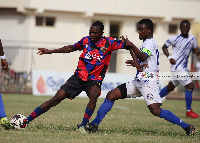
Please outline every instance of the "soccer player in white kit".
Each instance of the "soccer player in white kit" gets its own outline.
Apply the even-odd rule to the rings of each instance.
[[[194,126],[188,124],[184,122],[179,118],[171,112],[167,110],[161,109],[160,106],[162,103],[161,97],[159,95],[159,82],[156,75],[158,74],[159,70],[159,49],[157,45],[156,41],[153,37],[153,22],[149,19],[143,19],[138,22],[138,27],[139,39],[144,41],[140,50],[131,42],[126,37],[126,39],[122,36],[125,46],[130,47],[132,57],[137,56],[140,65],[148,64],[148,67],[142,67],[143,72],[138,71],[137,75],[135,79],[129,82],[120,85],[113,90],[109,91],[104,101],[97,112],[97,116],[92,122],[87,124],[84,128],[88,131],[94,132],[98,130],[98,127],[100,123],[105,116],[111,109],[115,101],[115,100],[127,98],[131,97],[144,96],[145,101],[147,106],[152,114],[159,117],[164,119],[172,123],[181,126],[185,130],[187,135],[194,136]],[[137,59],[133,58],[135,60],[128,60],[126,63],[134,66],[135,64],[137,67]]]
[[[186,116],[193,118],[195,118],[199,117],[199,115],[193,112],[192,107],[191,109],[192,99],[192,93],[194,89],[194,85],[190,77],[187,72],[189,71],[187,67],[188,61],[191,51],[195,52],[198,55],[200,55],[200,52],[198,51],[196,39],[193,35],[189,35],[190,26],[190,22],[186,20],[183,20],[180,24],[181,35],[173,36],[168,40],[166,41],[162,48],[164,53],[168,58],[171,64],[171,68],[172,76],[167,86],[166,86],[161,90],[160,95],[162,97],[166,96],[169,92],[173,91],[175,87],[176,87],[180,84],[184,86],[186,90],[185,93],[186,107],[187,111],[186,112]],[[169,47],[172,46],[172,51],[173,49],[172,57],[169,53],[167,48]],[[185,78],[177,77],[177,75],[185,75]]]

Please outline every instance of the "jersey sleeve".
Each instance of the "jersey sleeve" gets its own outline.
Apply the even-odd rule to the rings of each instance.
[[[167,48],[173,45],[174,45],[175,37],[174,36],[172,37],[165,42],[164,44]]]
[[[82,50],[83,49],[83,45],[86,45],[88,42],[88,37],[83,37],[81,40],[74,44],[74,47],[78,50]]]
[[[152,42],[150,41],[148,42],[147,42],[142,50],[143,54],[144,53],[149,57],[151,55],[151,51],[152,52],[154,47]]]
[[[193,45],[192,49],[194,49],[198,48],[196,38],[194,36],[193,41]]]
[[[118,50],[119,49],[123,49],[124,45],[124,42],[121,40],[117,40],[119,39],[109,37],[110,42],[111,46],[111,51]]]

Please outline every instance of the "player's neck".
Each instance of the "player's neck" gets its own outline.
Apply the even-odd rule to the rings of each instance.
[[[143,39],[143,43],[146,39],[150,39],[153,38],[153,35],[149,35],[147,38]]]
[[[182,37],[187,38],[188,38],[189,35],[187,34],[181,34]]]

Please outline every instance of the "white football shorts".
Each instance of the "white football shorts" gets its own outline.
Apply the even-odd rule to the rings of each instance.
[[[155,82],[147,83],[149,82],[145,82],[133,80],[131,82],[127,82],[126,84],[127,94],[127,98],[134,98],[143,96],[145,100],[147,106],[153,104],[153,103],[157,103],[162,104],[162,100],[159,94],[159,84],[158,84]]]
[[[170,80],[173,84],[176,88],[179,84],[179,83],[184,86],[187,85],[192,82],[191,78],[188,73],[188,72],[183,69],[180,69],[174,72],[172,72],[172,76],[171,76]]]

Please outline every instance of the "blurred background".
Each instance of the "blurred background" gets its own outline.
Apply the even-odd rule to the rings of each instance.
[[[113,0],[103,0],[99,1],[95,0],[12,0],[0,0],[0,36],[10,69],[9,73],[5,74],[0,70],[0,93],[28,93],[32,94],[32,90],[35,86],[44,85],[46,80],[40,76],[38,80],[37,85],[33,85],[33,71],[64,72],[70,72],[73,74],[77,66],[80,53],[79,51],[68,54],[37,55],[38,49],[39,48],[57,49],[67,45],[76,43],[85,36],[89,36],[89,29],[92,23],[98,20],[104,22],[104,36],[109,36],[118,38],[122,35],[127,35],[130,41],[132,41],[139,49],[143,42],[138,38],[137,27],[137,22],[143,18],[150,18],[154,23],[154,37],[157,41],[160,52],[160,57],[159,61],[160,65],[160,72],[170,72],[170,64],[166,56],[163,54],[162,49],[164,42],[172,36],[180,34],[179,25],[182,20],[189,20],[191,23],[191,27],[190,34],[194,35],[197,39],[198,47],[200,47],[200,1],[198,0]],[[136,69],[134,68],[127,67],[124,62],[128,59],[132,59],[128,51],[123,50],[119,50],[114,52],[113,51],[108,72],[116,75],[125,74],[134,76],[136,73]],[[200,59],[193,54],[191,54],[188,67],[193,72],[200,71]],[[173,92],[177,98],[184,97],[185,88],[180,86]],[[194,98],[200,98],[200,84],[198,80],[194,81],[195,87]],[[167,85],[169,80],[161,81],[162,86]],[[169,52],[172,53],[172,48],[169,48]]]

